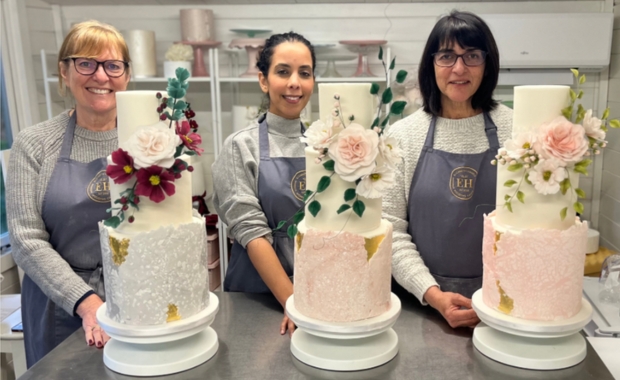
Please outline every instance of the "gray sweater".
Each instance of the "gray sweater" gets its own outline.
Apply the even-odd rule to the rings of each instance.
[[[49,243],[49,236],[42,218],[43,199],[59,154],[64,135],[69,119],[69,113],[66,111],[51,119],[24,130],[17,136],[12,146],[9,164],[6,199],[8,224],[14,260],[53,302],[72,315],[77,301],[89,291],[93,289],[74,273],[69,265]],[[86,163],[108,155],[118,147],[117,130],[95,132],[76,126],[70,159]]]
[[[221,152],[212,165],[214,192],[213,202],[218,215],[228,225],[230,236],[236,240],[244,247],[251,241],[260,237],[265,237],[272,243],[271,230],[267,223],[267,219],[261,207],[258,197],[258,179],[260,158],[258,132],[258,124],[253,124],[238,132],[232,134],[225,141]],[[268,112],[266,120],[268,125],[270,157],[304,157],[305,144],[298,140],[301,136],[300,119],[291,120],[280,117]]]
[[[413,294],[424,304],[423,297],[428,288],[438,285],[425,265],[409,233],[407,220],[409,191],[418,160],[430,126],[431,116],[420,110],[391,126],[386,135],[396,138],[403,155],[403,160],[397,167],[395,185],[383,196],[383,216],[393,224],[393,247],[392,274],[399,284]],[[484,131],[484,115],[480,114],[473,117],[456,120],[438,117],[434,141],[434,148],[453,153],[471,154],[483,152],[489,148],[488,140]],[[498,138],[501,146],[511,136],[512,124],[512,110],[500,104],[490,115],[498,129]]]

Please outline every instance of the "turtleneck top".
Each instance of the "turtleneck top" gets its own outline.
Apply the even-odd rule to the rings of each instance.
[[[260,158],[259,143],[259,123],[253,123],[244,129],[234,133],[226,138],[221,151],[212,166],[214,190],[213,203],[218,215],[229,228],[229,235],[237,241],[245,248],[250,241],[263,236],[272,242],[271,229],[268,225],[266,217],[261,207],[258,197],[258,179]],[[302,131],[300,119],[286,119],[269,112],[266,115],[270,157],[304,157],[305,144],[300,141]]]

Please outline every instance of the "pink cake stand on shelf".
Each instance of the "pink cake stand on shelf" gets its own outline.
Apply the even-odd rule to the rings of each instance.
[[[344,40],[338,42],[341,44],[350,46],[351,50],[359,53],[358,62],[358,66],[356,71],[353,75],[353,77],[373,77],[377,76],[370,71],[368,63],[368,57],[367,55],[370,50],[375,47],[386,44],[388,42],[385,40]]]
[[[181,41],[181,43],[192,46],[194,50],[194,59],[192,71],[192,77],[206,77],[210,76],[204,62],[204,53],[203,48],[210,49],[218,46],[222,43],[218,41]]]
[[[257,58],[259,50],[264,46],[266,39],[264,38],[238,38],[232,40],[229,45],[229,48],[245,49],[247,53],[248,61],[248,69],[239,77],[249,77],[256,78],[258,74],[259,70],[256,66]]]

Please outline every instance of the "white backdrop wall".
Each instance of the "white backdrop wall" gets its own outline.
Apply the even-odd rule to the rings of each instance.
[[[120,30],[145,29],[156,30],[158,75],[162,75],[164,53],[173,42],[180,40],[179,9],[195,7],[209,8],[214,11],[216,40],[223,42],[220,51],[220,76],[230,76],[229,53],[226,48],[231,39],[241,37],[229,30],[235,28],[271,29],[274,33],[293,30],[304,35],[315,44],[335,43],[334,51],[348,52],[336,42],[348,39],[386,39],[393,55],[397,56],[397,69],[411,69],[416,66],[429,33],[438,17],[453,9],[466,10],[481,14],[546,13],[593,13],[605,11],[610,7],[610,1],[469,2],[445,2],[350,4],[297,4],[178,6],[174,5],[144,6],[111,5],[105,6],[51,6],[41,0],[27,0],[27,12],[29,20],[31,45],[41,115],[46,115],[40,53],[42,48],[52,53],[58,50],[58,43],[73,23],[91,19],[96,19],[113,25]],[[260,104],[260,91],[254,83],[245,83],[237,85],[222,84],[222,103],[224,127],[226,136],[230,118],[229,113],[233,104],[256,105]],[[606,103],[606,99],[601,99],[598,91],[602,82],[599,73],[589,73],[585,89],[584,107],[593,109],[600,114],[597,105]],[[188,98],[197,111],[210,111],[209,83],[193,83]],[[584,203],[586,210],[584,217],[599,222],[597,209],[592,215],[592,199],[598,200],[598,194],[593,194],[593,181],[591,177],[582,177],[581,186],[589,196]],[[615,222],[605,225],[605,235],[611,236],[606,241],[616,247],[620,247],[620,230],[617,223],[620,206],[616,198],[616,216],[607,214],[606,218]],[[54,115],[71,105],[56,94],[56,88],[52,85]],[[499,87],[495,95],[501,100],[512,100],[512,87]],[[605,161],[620,157],[620,141],[608,149],[613,152],[606,155]],[[349,75],[355,70],[355,62],[337,66],[342,75]],[[607,166],[615,175],[606,179],[607,189],[612,178],[616,190],[620,184],[620,172]],[[131,84],[129,88],[162,89],[164,83],[144,84]],[[380,74],[382,69],[374,53],[370,60],[374,73]],[[46,66],[57,75],[56,56],[50,55]],[[615,80],[616,91],[610,85],[610,96],[615,94],[615,101],[620,103],[620,95]],[[242,51],[239,55],[242,70],[245,63],[245,55]],[[240,96],[233,96],[234,85],[241,89]],[[317,74],[323,70],[325,63],[319,62]],[[615,227],[615,235],[606,233]],[[319,111],[314,98],[314,112]],[[204,119],[210,121],[210,115],[206,114]],[[600,169],[597,178],[601,181]]]

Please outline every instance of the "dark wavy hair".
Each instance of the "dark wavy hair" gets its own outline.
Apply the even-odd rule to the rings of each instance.
[[[280,44],[286,42],[301,42],[308,48],[311,54],[312,62],[312,67],[313,77],[316,63],[314,48],[308,40],[301,35],[294,32],[286,32],[288,33],[274,34],[268,38],[263,48],[258,55],[256,66],[262,72],[265,77],[268,77],[269,69],[275,48]]]
[[[423,52],[418,72],[418,77],[421,93],[423,97],[423,108],[425,112],[438,116],[441,112],[441,93],[437,85],[435,74],[434,59],[433,54],[439,51],[441,47],[450,46],[457,42],[462,48],[475,48],[487,52],[484,75],[480,86],[471,99],[473,109],[480,109],[487,113],[492,110],[499,104],[492,96],[498,81],[499,71],[499,52],[495,40],[489,27],[481,18],[472,13],[453,10],[449,15],[445,16],[438,21],[431,32]]]

